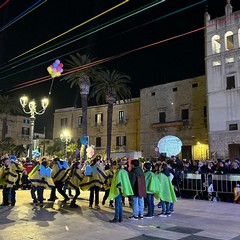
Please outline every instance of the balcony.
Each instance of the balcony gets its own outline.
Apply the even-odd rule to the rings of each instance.
[[[175,121],[171,121],[162,123],[158,122],[160,123],[155,123],[151,124],[151,128],[155,129],[166,128],[174,127],[178,128],[176,127],[180,127],[184,126],[183,120],[179,120]]]

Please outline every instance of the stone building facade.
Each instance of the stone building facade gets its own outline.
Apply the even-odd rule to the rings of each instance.
[[[131,101],[124,103],[123,102],[115,104],[113,108],[112,141],[111,152],[128,152],[139,151],[140,145],[140,98],[133,98]],[[107,134],[107,104],[103,105],[89,106],[88,109],[88,128],[89,144],[95,146],[95,150],[96,154],[101,154],[103,157],[106,152]],[[67,130],[71,133],[73,142],[79,141],[82,135],[82,108],[64,108],[62,109],[56,109],[54,114],[54,118],[53,139],[59,138],[60,135],[63,130]]]
[[[182,142],[182,147],[180,155],[181,158],[192,159],[198,159],[202,160],[208,158],[209,154],[208,147],[207,118],[207,112],[206,108],[207,104],[206,99],[206,76],[200,76],[193,78],[141,89],[140,95],[141,117],[141,125],[140,129],[141,143],[141,149],[144,156],[157,156],[160,154],[157,147],[160,140],[165,136],[177,136]]]
[[[205,31],[205,54],[207,83],[209,134],[209,142],[211,157],[220,158],[229,158],[232,160],[236,157],[240,157],[240,11],[234,12],[229,0],[225,7],[225,16],[211,20],[209,13],[206,11],[205,18],[205,22],[206,26]]]

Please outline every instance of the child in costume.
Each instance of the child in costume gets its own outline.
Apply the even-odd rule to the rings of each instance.
[[[170,173],[166,163],[162,163],[161,167],[160,165],[160,170],[159,174],[156,175],[158,180],[159,180],[159,193],[155,194],[156,198],[160,198],[161,199],[162,209],[162,213],[158,215],[160,216],[158,217],[164,217],[171,216],[170,207],[170,203],[173,203],[177,201],[176,196],[170,177]]]
[[[41,208],[43,205],[43,195],[44,189],[49,188],[53,188],[54,186],[53,179],[52,181],[51,174],[51,169],[48,165],[47,159],[45,157],[41,157],[43,158],[39,161],[42,162],[36,166],[35,167],[29,174],[29,179],[31,183],[31,189],[30,191],[34,206],[35,206],[39,203]],[[37,197],[36,195],[37,192]]]
[[[103,197],[102,204],[103,205],[105,205],[105,203],[108,197],[110,189],[111,183],[113,176],[114,173],[113,170],[112,166],[108,166],[107,168],[108,168],[107,170],[105,166],[105,173],[107,177],[107,180],[105,182],[103,186],[105,193]],[[114,207],[113,204],[113,200],[110,200],[109,205],[110,207]]]
[[[93,209],[94,196],[95,196],[95,209],[99,210],[100,209],[99,202],[99,192],[104,183],[107,179],[107,177],[104,171],[100,165],[99,166],[100,159],[101,158],[97,157],[93,159],[90,166],[91,166],[91,168],[90,175],[85,175],[80,185],[81,189],[84,191],[90,190],[89,204],[89,208],[92,209]]]
[[[145,178],[147,195],[146,200],[148,211],[146,215],[144,215],[144,218],[153,218],[154,216],[154,194],[158,193],[159,189],[158,182],[156,175],[151,171],[151,168],[152,166],[150,162],[145,162],[143,168],[144,168],[144,172]]]
[[[26,170],[25,169],[21,164],[17,162],[17,160],[16,156],[12,155],[10,155],[7,162],[9,169],[9,174],[7,175],[6,182],[6,186],[5,186],[8,197],[8,205],[15,206],[16,200],[16,185],[19,178],[19,174]]]
[[[0,170],[0,184],[3,188],[2,192],[3,200],[2,204],[0,205],[4,206],[8,206],[9,204],[8,199],[8,195],[9,189],[7,187],[7,181],[9,173],[9,171],[10,159],[8,158],[4,158],[2,161],[3,164]]]
[[[65,203],[70,200],[66,193],[65,193],[63,189],[65,181],[67,181],[69,172],[70,170],[66,160],[62,160],[58,158],[54,158],[53,163],[51,174],[55,187],[52,189],[49,201],[54,201],[57,199],[56,194],[56,189],[64,198],[65,199],[61,202]]]
[[[123,221],[122,202],[122,196],[126,197],[129,196],[133,195],[133,192],[127,171],[121,168],[121,164],[120,163],[119,165],[117,161],[112,162],[114,174],[112,181],[108,198],[111,200],[115,199],[115,214],[113,219],[108,222],[114,223],[121,222]]]
[[[70,171],[68,185],[75,190],[75,194],[70,204],[70,207],[73,208],[78,208],[78,204],[77,206],[76,201],[78,197],[80,194],[80,184],[84,176],[81,169],[82,165],[81,162],[77,161],[78,162],[73,163],[71,167],[70,166]]]

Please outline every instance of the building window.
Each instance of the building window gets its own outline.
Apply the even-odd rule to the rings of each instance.
[[[227,83],[226,81],[227,87],[226,88],[227,90],[232,89],[236,88],[235,87],[235,76],[230,76],[226,78]]]
[[[220,37],[219,35],[216,35],[212,37],[212,50],[213,54],[220,53],[221,50]]]
[[[78,126],[82,126],[83,122],[83,116],[79,115],[81,116],[78,116]]]
[[[24,127],[22,127],[22,135],[30,135],[30,128]]]
[[[165,123],[166,121],[166,113],[164,112],[160,112],[159,115],[159,122],[161,123]]]
[[[61,118],[61,128],[66,128],[67,126],[67,120],[69,119],[65,118]]]
[[[198,83],[193,83],[192,86],[192,88],[197,88],[198,87]]]
[[[173,90],[171,91],[175,92],[179,89],[176,87],[175,87],[171,89]]]
[[[117,136],[116,139],[116,146],[126,146],[126,136]]]
[[[204,118],[207,118],[207,107],[205,105],[203,108],[203,114]]]
[[[238,124],[229,124],[229,131],[238,130]]]
[[[101,137],[96,137],[96,147],[101,147]]]
[[[30,120],[28,119],[24,119],[23,122],[25,124],[29,124],[30,122]]]
[[[225,34],[225,48],[226,50],[230,50],[234,49],[234,43],[233,32],[229,31]]]
[[[152,91],[151,96],[155,96],[155,92],[153,92]]]
[[[119,111],[118,118],[119,123],[124,123],[125,117],[124,111]]]
[[[99,114],[95,114],[95,125],[98,126],[103,125],[103,114],[101,113],[97,113]]]
[[[185,120],[189,119],[189,110],[187,109],[182,109],[181,116],[182,120]]]

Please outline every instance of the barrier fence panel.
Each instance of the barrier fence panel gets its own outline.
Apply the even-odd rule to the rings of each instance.
[[[198,198],[202,198],[199,195],[200,192],[201,194],[204,192],[209,195],[208,196],[209,200],[215,199],[214,200],[220,201],[219,194],[229,194],[233,195],[233,190],[236,185],[237,181],[240,181],[240,174],[226,174],[222,175],[210,174],[196,174],[188,173],[186,174],[182,174],[181,179],[181,183],[180,187],[181,191],[190,191],[195,193],[194,198],[193,196],[194,199]]]

